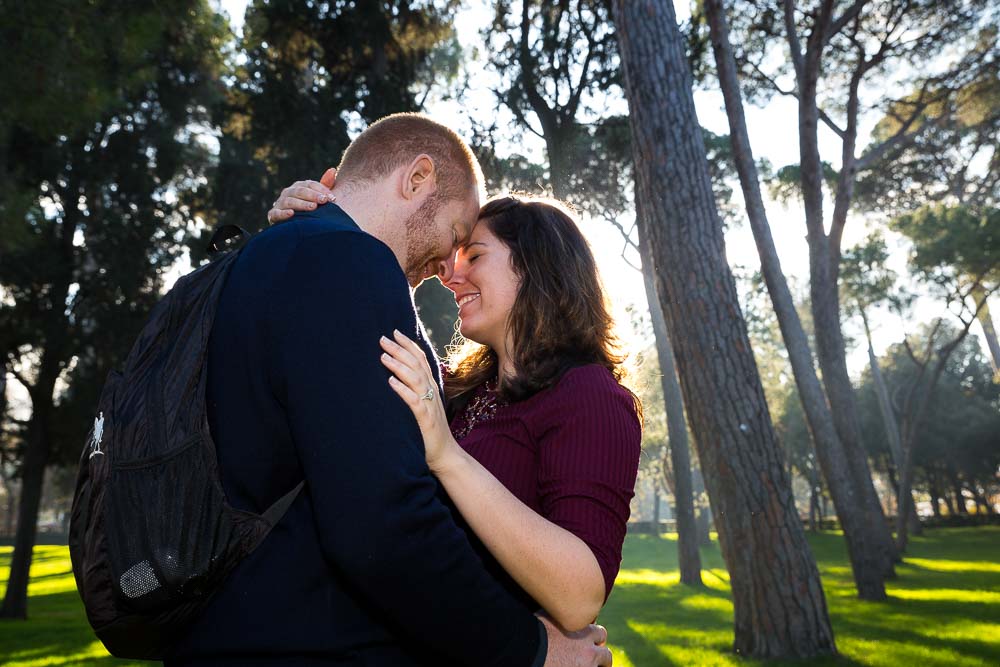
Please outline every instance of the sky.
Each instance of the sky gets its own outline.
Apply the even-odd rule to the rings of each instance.
[[[605,221],[582,219],[581,226],[591,244],[609,294],[622,337],[634,353],[649,342],[636,339],[629,322],[629,307],[645,312],[648,308],[640,273],[622,258],[624,243],[619,232]],[[775,96],[764,109],[746,105],[746,119],[755,158],[767,158],[775,168],[798,162],[797,108],[794,98]],[[802,208],[793,202],[791,209],[771,200],[765,202],[771,229],[784,272],[792,284],[805,288],[808,284],[808,254]],[[437,119],[459,130],[468,126],[470,109],[492,116],[495,105],[488,74],[473,63],[473,71],[477,70],[469,96],[473,103],[433,101],[426,110]],[[457,34],[469,53],[481,47],[481,30],[490,23],[490,3],[485,0],[467,0],[456,18]],[[752,271],[759,269],[759,260],[749,223],[733,225],[726,233],[727,255],[730,265]],[[713,91],[695,91],[695,101],[699,123],[716,134],[728,134],[728,124],[721,95]],[[872,315],[874,345],[880,355],[888,345],[902,340],[905,328],[898,318],[886,312],[877,312]],[[840,161],[840,143],[835,134],[820,124],[820,150],[824,158],[836,166]],[[899,274],[905,274],[907,249],[903,240],[890,234],[887,238],[891,252],[890,264]],[[523,133],[509,148],[543,160],[542,141],[529,133]],[[845,228],[844,248],[849,248],[864,239],[870,230],[863,219],[852,217]],[[228,14],[235,32],[241,31],[247,0],[220,0],[221,7]],[[945,313],[943,305],[927,298],[917,302],[912,321],[925,321]],[[847,356],[851,374],[858,374],[867,363],[866,349],[859,345]],[[859,146],[864,146],[875,118],[862,119]],[[845,335],[863,341],[859,323],[845,322]],[[689,17],[688,0],[674,0],[679,21]],[[828,221],[833,205],[828,202],[824,211]],[[619,100],[619,111],[626,110],[625,100]],[[734,197],[741,202],[739,188],[735,187]],[[339,161],[339,156],[331,156],[331,165]],[[980,333],[977,323],[972,332]]]

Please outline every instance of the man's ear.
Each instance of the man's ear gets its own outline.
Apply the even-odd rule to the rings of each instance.
[[[400,184],[402,197],[409,200],[434,194],[437,188],[435,163],[432,158],[426,154],[420,154],[413,160],[403,172]]]

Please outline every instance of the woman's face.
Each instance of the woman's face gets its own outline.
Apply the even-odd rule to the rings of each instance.
[[[493,235],[486,224],[481,221],[476,226],[467,245],[458,250],[453,275],[445,286],[453,291],[459,308],[460,332],[466,338],[497,350],[504,349],[507,322],[515,301],[520,281],[512,266],[509,248]]]

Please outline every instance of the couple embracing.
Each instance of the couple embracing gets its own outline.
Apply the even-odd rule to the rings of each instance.
[[[593,624],[617,576],[639,458],[641,431],[639,401],[622,383],[623,371],[594,258],[569,211],[553,200],[500,196],[481,205],[482,175],[470,148],[451,130],[419,114],[398,114],[374,123],[349,146],[335,175],[286,187],[268,217],[275,225],[248,243],[227,278],[209,341],[207,403],[226,498],[238,509],[260,513],[304,479],[304,488],[267,538],[235,569],[165,663],[169,665],[563,666],[612,664],[604,629]],[[411,289],[433,275],[456,294],[464,344],[439,365],[415,312]]]

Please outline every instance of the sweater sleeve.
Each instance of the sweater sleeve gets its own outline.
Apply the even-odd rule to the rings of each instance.
[[[539,418],[537,436],[539,444],[539,489],[542,514],[548,519],[576,535],[590,547],[600,566],[605,582],[605,598],[609,594],[620,567],[622,550],[638,468],[641,444],[641,428],[631,396],[606,369],[595,365],[570,370],[552,390]]]
[[[387,384],[388,372],[380,362],[379,337],[396,329],[421,341],[409,287],[391,252],[377,240],[365,234],[339,232],[300,237],[288,264],[277,274],[269,318],[273,351],[271,376],[279,399],[285,406],[316,520],[320,543],[331,566],[394,625],[416,641],[463,665],[532,665],[544,661],[545,647],[538,620],[521,607],[489,576],[464,535],[436,495],[437,483],[427,468],[420,433],[411,412]]]

